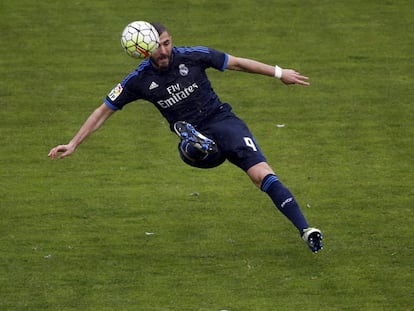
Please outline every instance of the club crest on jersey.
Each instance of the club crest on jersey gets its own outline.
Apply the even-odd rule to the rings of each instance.
[[[180,64],[179,67],[179,73],[183,76],[187,76],[189,72],[189,69],[184,65],[186,64]]]
[[[108,96],[112,101],[116,100],[117,97],[122,93],[123,89],[120,83],[116,85],[108,95]]]

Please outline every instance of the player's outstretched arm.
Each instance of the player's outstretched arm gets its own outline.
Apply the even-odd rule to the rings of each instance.
[[[306,86],[311,84],[307,81],[308,77],[302,75],[296,71],[292,69],[283,69],[277,66],[272,66],[264,63],[249,59],[245,58],[237,57],[229,55],[229,57],[227,65],[227,69],[234,70],[242,71],[276,77],[280,79],[284,84],[296,84]]]
[[[68,144],[59,145],[51,149],[48,155],[51,159],[55,159],[57,157],[61,159],[68,156],[72,154],[75,150],[88,136],[99,128],[115,111],[111,109],[104,104],[103,104],[95,110],[88,118],[77,133]]]

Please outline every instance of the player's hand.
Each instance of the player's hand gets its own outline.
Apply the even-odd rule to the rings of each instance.
[[[282,75],[281,80],[283,83],[287,85],[292,84],[296,84],[305,86],[309,86],[311,84],[310,83],[306,81],[310,78],[307,77],[302,75],[294,70],[290,69],[283,69],[282,71]]]
[[[69,145],[59,145],[51,149],[48,155],[52,160],[56,158],[61,159],[70,155],[74,152],[75,148],[74,148]],[[59,154],[60,152],[60,156]]]

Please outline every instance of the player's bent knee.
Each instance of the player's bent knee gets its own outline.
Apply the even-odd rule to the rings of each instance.
[[[217,152],[212,154],[206,154],[205,156],[198,159],[194,159],[190,157],[179,147],[178,149],[180,157],[182,161],[191,166],[204,169],[207,169],[216,167],[222,164],[226,159],[220,151]]]

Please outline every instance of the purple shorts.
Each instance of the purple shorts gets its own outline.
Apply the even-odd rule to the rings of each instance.
[[[188,160],[182,153],[181,149],[178,148],[181,157],[184,162],[192,166],[200,168],[212,168],[218,166],[227,160],[246,171],[253,166],[261,162],[266,162],[266,160],[245,122],[236,116],[231,110],[231,106],[227,104],[223,104],[215,115],[199,124],[192,124],[201,134],[215,141],[219,150],[216,153],[210,154],[202,160],[194,161]]]

